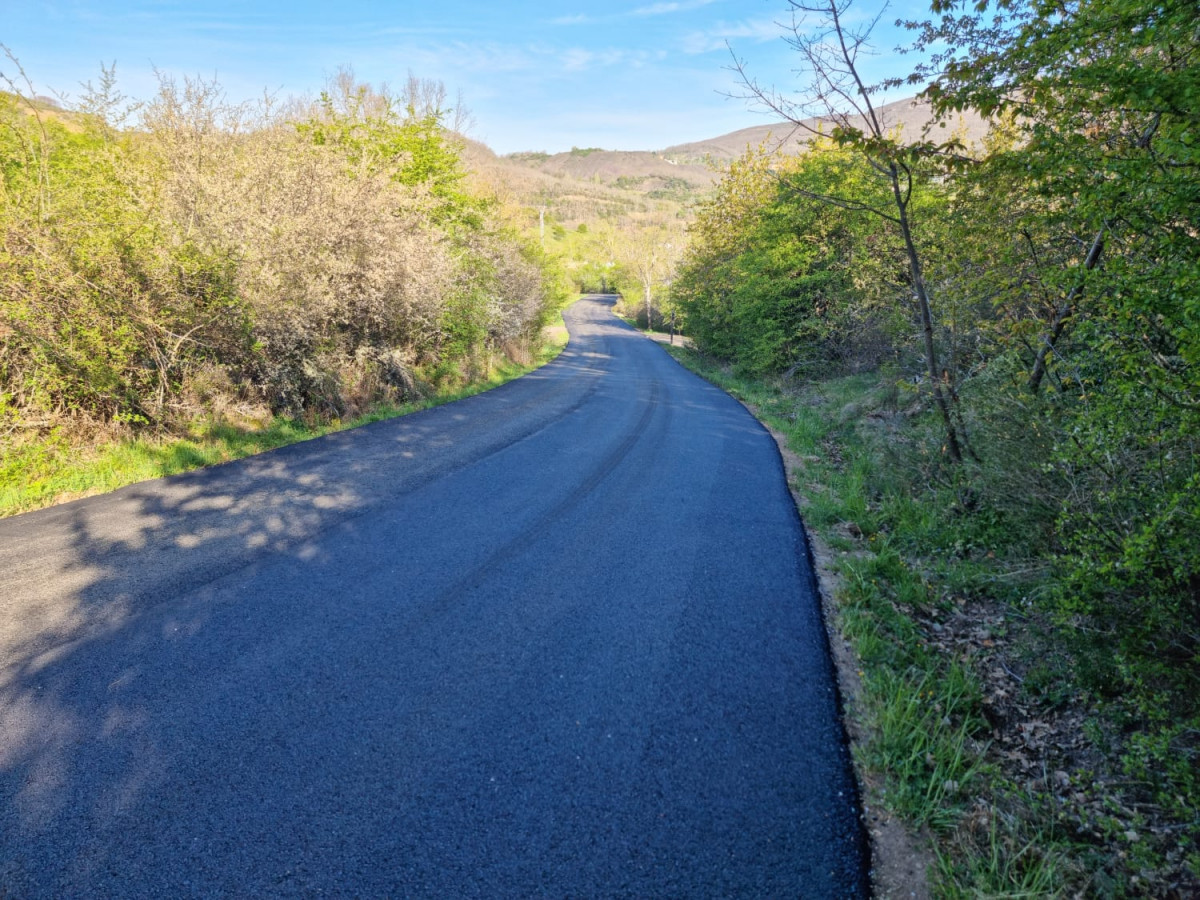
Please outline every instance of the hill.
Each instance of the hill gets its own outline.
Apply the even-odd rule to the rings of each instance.
[[[44,122],[56,122],[69,131],[78,132],[83,128],[80,112],[66,109],[54,98],[40,95],[30,100],[10,91],[0,89],[0,107],[7,107],[31,118],[37,118]]]
[[[789,153],[796,152],[806,144],[812,135],[805,128],[829,130],[833,127],[832,120],[817,117],[805,120],[803,128],[788,122],[778,122],[743,129],[711,139],[671,146],[661,151],[661,155],[682,165],[693,165],[701,161],[719,164],[736,158],[744,153],[748,147],[756,147],[764,143],[777,146]],[[912,97],[880,106],[877,113],[887,128],[899,128],[903,136],[911,139],[919,137],[928,130],[931,136],[943,135],[947,140],[952,132],[958,132],[966,145],[980,144],[990,128],[986,121],[973,112],[959,114],[954,121],[935,125],[933,111],[928,103]],[[853,117],[852,124],[862,125],[861,117]]]
[[[543,209],[553,221],[572,228],[601,219],[636,219],[648,215],[678,215],[686,204],[704,194],[720,175],[716,170],[704,165],[677,165],[653,153],[632,151],[578,150],[560,154],[528,153],[499,156],[484,144],[464,139],[464,157],[475,180],[497,195],[522,206]]]
[[[787,153],[800,152],[812,134],[790,123],[771,123],[657,151],[606,150],[598,148],[576,148],[560,154],[529,152],[499,156],[484,144],[462,137],[463,153],[473,183],[501,200],[511,220],[563,263],[564,270],[581,284],[600,273],[618,257],[617,245],[635,245],[639,234],[658,234],[665,248],[678,248],[683,243],[668,234],[691,218],[693,204],[707,195],[727,165],[751,147],[774,144]],[[889,128],[899,128],[904,136],[917,139],[934,124],[930,105],[909,99],[884,105],[877,110]],[[936,129],[947,139],[954,131],[967,144],[978,144],[987,133],[987,123],[977,116],[967,115]],[[804,123],[820,129],[820,119]]]
[[[612,151],[595,148],[575,148],[568,152],[551,155],[543,154],[515,154],[509,158],[528,167],[536,168],[551,175],[609,183],[619,187],[650,193],[665,191],[683,194],[708,187],[715,182],[717,175],[710,166],[700,163],[681,163],[660,153],[645,151]]]
[[[561,222],[575,224],[600,217],[629,216],[667,205],[681,208],[706,193],[720,176],[721,168],[751,147],[768,144],[789,153],[798,152],[812,136],[806,129],[787,122],[776,122],[744,129],[700,141],[675,145],[659,151],[606,150],[597,148],[577,148],[558,154],[530,152],[498,156],[483,144],[467,141],[466,156],[472,168],[480,172],[484,180],[524,203],[545,207]],[[963,113],[951,122],[935,124],[930,104],[910,98],[883,105],[876,110],[888,128],[898,128],[905,137],[916,138],[926,133],[947,138],[954,132],[968,145],[978,145],[987,133],[989,124],[974,113]],[[803,124],[816,129],[832,129],[832,121],[813,118]]]

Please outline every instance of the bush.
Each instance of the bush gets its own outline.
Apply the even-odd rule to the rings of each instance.
[[[238,403],[265,404],[278,413],[337,418],[374,401],[396,402],[418,394],[417,373],[423,368],[461,365],[474,377],[501,346],[533,340],[561,293],[543,258],[493,217],[489,201],[466,192],[457,143],[441,125],[441,108],[368,88],[343,71],[315,105],[279,109],[228,105],[215,82],[161,80],[158,95],[142,107],[140,128],[129,132],[99,113],[45,113],[17,95],[0,95],[0,330],[0,390],[6,414],[24,422],[74,417],[139,426],[179,428],[193,417]],[[100,94],[88,95],[87,109],[111,114],[115,101],[108,71]]]

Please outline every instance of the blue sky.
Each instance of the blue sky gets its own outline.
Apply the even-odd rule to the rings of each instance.
[[[79,83],[97,76],[101,62],[116,62],[121,90],[134,97],[148,97],[155,89],[154,68],[175,75],[216,75],[232,100],[249,99],[268,89],[284,95],[315,92],[340,65],[351,65],[362,81],[402,83],[408,72],[445,82],[452,95],[460,89],[477,122],[471,134],[501,152],[595,146],[611,149],[653,149],[714,136],[769,120],[742,101],[722,96],[737,91],[726,40],[761,79],[785,88],[796,84],[795,57],[780,38],[788,7],[783,0],[622,0],[550,3],[461,0],[380,3],[363,0],[249,0],[99,2],[94,0],[0,0],[0,41],[18,56],[40,92],[77,94]],[[876,72],[906,70],[910,63],[890,51],[905,38],[888,24],[898,16],[919,17],[924,4],[893,6],[883,18],[877,40],[881,53],[868,64]],[[863,16],[879,11],[878,2],[861,4]],[[13,68],[3,59],[0,72]]]

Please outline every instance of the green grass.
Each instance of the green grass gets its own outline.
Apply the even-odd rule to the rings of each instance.
[[[1197,872],[1194,757],[1186,755],[1196,731],[1188,721],[1142,734],[1132,733],[1086,690],[1078,672],[1086,661],[1067,639],[1075,625],[1057,618],[1038,601],[1053,589],[1055,572],[1045,554],[1045,511],[1015,503],[986,479],[998,472],[970,462],[955,466],[942,462],[938,423],[879,372],[799,385],[745,377],[691,350],[675,347],[670,350],[684,364],[751,406],[766,424],[783,435],[801,461],[794,481],[806,523],[833,552],[830,566],[837,576],[835,626],[855,650],[862,688],[849,711],[866,735],[854,748],[856,762],[874,792],[868,803],[889,809],[929,837],[936,859],[930,873],[933,895],[947,898],[1084,896],[1106,898],[1189,895]],[[1052,727],[1061,752],[1027,750],[1040,769],[1023,768],[1024,728]],[[980,427],[974,436],[979,445],[995,451],[995,437]],[[1002,475],[1023,473],[1023,460],[1014,458]]]
[[[373,422],[407,414],[468,397],[499,386],[549,362],[567,345],[567,334],[560,315],[547,331],[547,340],[532,365],[522,366],[507,360],[491,367],[488,377],[464,386],[440,389],[421,401],[395,406],[379,406],[352,420],[313,424],[290,418],[276,417],[261,427],[247,428],[219,423],[196,423],[187,437],[133,437],[84,449],[75,445],[61,429],[54,430],[42,441],[6,451],[0,465],[0,517],[9,516],[72,499],[111,491],[126,485],[233,460]]]

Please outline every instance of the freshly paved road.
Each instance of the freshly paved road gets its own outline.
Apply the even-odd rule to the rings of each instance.
[[[0,897],[283,895],[479,897],[855,897],[866,891],[854,789],[800,526],[772,439],[734,400],[679,367],[663,350],[611,317],[606,301],[592,298],[567,312],[572,341],[558,361],[501,389],[427,412],[0,522]]]

